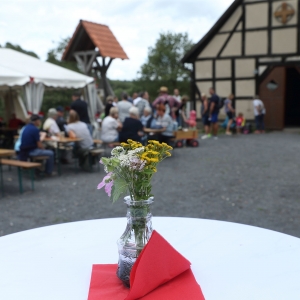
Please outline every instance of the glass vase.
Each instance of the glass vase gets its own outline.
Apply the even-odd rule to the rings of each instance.
[[[124,201],[127,206],[127,225],[125,231],[117,242],[118,246],[119,257],[117,273],[118,278],[123,282],[125,286],[130,287],[130,274],[132,267],[136,260],[139,255],[149,240],[151,236],[152,232],[152,222],[151,205],[153,202],[153,196],[146,200],[133,201],[130,196],[124,197]]]

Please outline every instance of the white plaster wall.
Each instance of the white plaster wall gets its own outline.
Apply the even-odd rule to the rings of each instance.
[[[201,120],[201,110],[202,102],[199,100],[197,100],[196,103],[196,108],[197,118],[200,118]]]
[[[236,77],[254,77],[255,65],[255,59],[236,59],[235,62],[235,73]]]
[[[281,1],[274,1],[272,4],[272,10],[273,14],[272,19],[272,26],[276,27],[277,26],[283,26],[282,22],[278,21],[274,16],[274,13],[279,6],[284,2],[291,5],[295,11],[295,13],[291,19],[291,20],[286,23],[286,25],[293,25],[297,24],[298,18],[298,7],[297,0],[287,0],[283,1],[279,0]]]
[[[293,53],[297,53],[297,29],[295,28],[289,28],[287,29],[280,29],[272,30],[272,53],[274,54]]]
[[[210,81],[207,81],[203,82],[196,82],[197,86],[201,93],[205,93],[207,96],[208,98],[209,94],[209,88],[212,87],[212,82]]]
[[[212,57],[216,57],[218,53],[222,47],[227,38],[228,38],[229,34],[222,34],[218,35],[218,34],[214,36],[210,42],[203,50],[199,55],[198,57],[201,58]]]
[[[263,27],[267,27],[268,25],[268,3],[258,3],[256,4],[246,5],[246,29],[253,28]]]
[[[203,79],[210,78],[214,77],[211,75],[213,74],[212,69],[212,61],[210,60],[206,60],[204,61],[196,61],[195,66],[195,71],[196,79]]]
[[[267,31],[256,31],[252,32],[246,32],[246,55],[252,55],[267,54],[267,41],[268,43]]]
[[[216,86],[215,84],[216,89],[216,93],[221,97],[226,97],[230,94],[232,93],[231,85],[231,81],[230,80],[228,81],[216,81]]]
[[[243,114],[246,119],[246,121],[248,120],[252,120],[254,119],[253,108],[252,100],[236,100],[235,103],[236,115],[238,115],[238,113],[243,113]]]
[[[255,80],[236,80],[235,84],[236,96],[239,97],[246,96],[253,97],[255,94]]]
[[[242,34],[239,32],[233,34],[228,43],[223,51],[221,55],[222,57],[231,56],[236,56],[241,55],[241,48]]]
[[[232,75],[231,68],[231,60],[224,59],[222,60],[216,60],[216,65],[215,63],[216,71],[216,78],[232,77],[230,76]]]
[[[220,31],[220,32],[227,31],[231,31],[234,27],[241,16],[242,12],[242,8],[243,7],[239,6],[227,21],[223,26]]]

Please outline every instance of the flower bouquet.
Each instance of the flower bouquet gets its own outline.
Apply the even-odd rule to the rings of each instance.
[[[117,276],[123,281],[125,285],[129,286],[130,271],[133,265],[143,248],[151,237],[152,227],[150,206],[153,202],[153,196],[151,192],[152,187],[151,180],[155,172],[157,172],[157,165],[163,160],[171,155],[170,151],[173,148],[165,143],[160,143],[151,139],[146,146],[128,139],[128,143],[121,143],[121,146],[116,147],[112,150],[110,158],[102,158],[100,162],[104,165],[104,169],[107,174],[98,186],[98,189],[105,188],[106,192],[113,202],[129,194],[124,200],[127,206],[127,226],[123,234],[118,241],[119,257]]]

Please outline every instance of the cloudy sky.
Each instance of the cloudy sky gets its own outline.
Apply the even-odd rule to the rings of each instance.
[[[169,31],[178,33],[186,31],[193,42],[197,42],[211,27],[233,1],[227,0],[108,0],[0,0],[0,46],[8,42],[20,45],[25,49],[35,51],[42,60],[46,59],[47,50],[56,47],[58,40],[72,35],[80,19],[86,20],[108,25],[124,49],[130,59],[125,61],[119,60],[114,60],[108,72],[108,76],[112,79],[129,80],[136,78],[138,69],[147,59],[148,47],[153,46],[160,33]]]

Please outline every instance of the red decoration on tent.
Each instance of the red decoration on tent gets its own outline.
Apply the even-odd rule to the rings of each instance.
[[[30,83],[34,83],[34,78],[32,77],[30,77]]]

